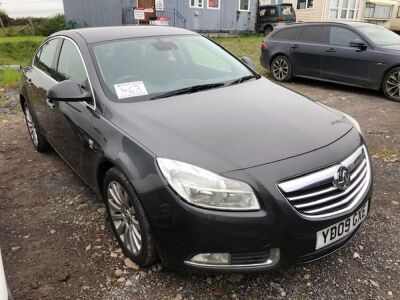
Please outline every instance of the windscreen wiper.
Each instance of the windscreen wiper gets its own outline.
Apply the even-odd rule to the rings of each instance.
[[[151,98],[151,100],[153,100],[170,97],[178,95],[194,93],[200,91],[206,90],[223,86],[225,86],[225,83],[213,83],[211,84],[197,85],[168,92],[157,95]]]
[[[250,80],[254,78],[258,78],[256,76],[252,75],[248,75],[232,81],[227,84],[229,85],[233,85],[242,83],[242,82]]]

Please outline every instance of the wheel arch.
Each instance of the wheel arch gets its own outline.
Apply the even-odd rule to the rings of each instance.
[[[103,196],[103,182],[107,171],[114,167],[120,170],[121,172],[121,170],[115,163],[108,159],[104,158],[99,163],[96,170],[96,182],[98,190],[101,196]]]
[[[396,68],[399,68],[400,67],[400,63],[393,65],[388,68],[384,71],[382,76],[381,77],[380,82],[378,88],[378,90],[383,90],[383,83],[385,78],[390,71]]]
[[[270,68],[272,67],[272,63],[275,58],[279,56],[283,56],[287,57],[287,58],[290,62],[291,63],[292,63],[289,56],[285,53],[281,51],[279,52],[278,52],[271,56],[269,63]]]

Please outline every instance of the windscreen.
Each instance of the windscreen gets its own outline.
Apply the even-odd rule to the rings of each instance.
[[[364,34],[373,42],[378,45],[389,45],[400,44],[400,36],[393,32],[383,27],[379,26],[367,25],[369,26],[364,26],[356,27]]]
[[[162,36],[138,38],[106,42],[94,46],[93,50],[98,69],[106,89],[119,99],[139,97],[177,90],[193,86],[227,82],[246,76],[252,76],[252,72],[234,57],[217,45],[205,38],[197,35],[184,35],[180,36]]]

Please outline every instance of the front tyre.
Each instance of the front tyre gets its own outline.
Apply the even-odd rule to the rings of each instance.
[[[37,123],[33,117],[32,113],[29,107],[25,103],[24,107],[24,111],[25,119],[29,135],[32,142],[35,148],[38,152],[45,152],[49,150],[50,146],[47,141],[45,136],[39,131],[38,132],[38,127]]]
[[[400,67],[392,69],[388,72],[383,81],[382,88],[385,95],[388,98],[395,101],[400,101]]]
[[[108,214],[112,229],[116,237],[119,244],[125,255],[140,266],[143,267],[152,263],[156,258],[156,253],[155,244],[150,231],[150,226],[148,222],[143,209],[137,196],[128,180],[122,172],[115,168],[112,168],[106,173],[103,184],[103,196],[106,202]]]
[[[287,56],[281,55],[274,58],[271,64],[271,70],[273,77],[276,81],[285,82],[290,81],[292,78],[292,68],[291,63]]]

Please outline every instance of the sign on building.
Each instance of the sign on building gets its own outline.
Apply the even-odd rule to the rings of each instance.
[[[164,9],[164,0],[156,0],[155,3],[156,11],[163,11]]]

